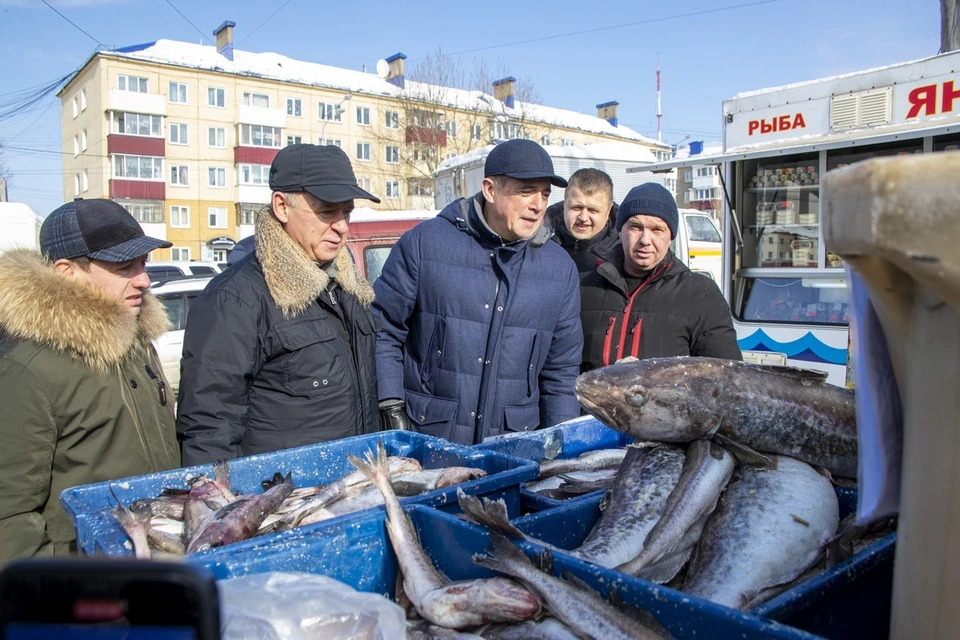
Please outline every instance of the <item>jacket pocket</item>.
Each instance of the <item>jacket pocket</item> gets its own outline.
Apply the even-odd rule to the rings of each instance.
[[[540,354],[543,342],[540,331],[535,334],[528,363],[527,373],[528,375],[527,380],[528,384],[527,393],[527,397],[532,397],[538,388],[538,384],[539,372],[541,367],[540,360]]]
[[[421,382],[425,387],[429,382],[439,365],[443,355],[446,326],[445,318],[441,317],[438,319],[423,357],[423,365],[421,371]]]
[[[515,405],[513,406],[506,406],[504,410],[504,424],[506,430],[517,432],[534,430],[539,426],[540,418],[539,405]]]
[[[337,332],[330,323],[316,317],[291,322],[275,327],[276,334],[284,350],[281,356],[283,363],[284,388],[292,395],[310,396],[343,391],[346,385],[347,368],[349,364],[343,360],[350,355],[341,350]]]
[[[418,432],[451,440],[455,424],[459,400],[406,391],[406,408],[408,416]]]

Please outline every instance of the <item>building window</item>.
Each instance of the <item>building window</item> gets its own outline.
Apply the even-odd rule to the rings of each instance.
[[[385,148],[386,154],[385,153],[386,163],[391,164],[399,164],[399,146],[387,146]]]
[[[457,124],[455,120],[451,120],[446,123],[446,129],[448,136],[456,138],[457,134]]]
[[[334,103],[319,102],[318,107],[319,119],[323,121],[329,121],[340,122],[342,110],[339,105],[333,104]]]
[[[334,139],[318,138],[318,146],[335,146],[342,149],[342,141],[339,139]]]
[[[240,203],[240,211],[238,224],[243,225],[254,225],[256,216],[265,205],[258,204]]]
[[[225,135],[225,129],[220,127],[208,127],[208,146],[218,148],[226,148]]]
[[[371,179],[368,177],[357,177],[357,185],[366,191],[370,192],[372,187]]]
[[[85,111],[87,107],[87,99],[86,88],[82,88],[80,94],[80,112]]]
[[[182,165],[178,165],[176,166],[171,166],[171,177],[170,184],[176,186],[189,186],[188,171],[188,166]]]
[[[123,202],[121,204],[138,222],[145,223],[164,223],[162,205],[150,203]]]
[[[73,139],[73,153],[74,157],[78,156],[80,152],[79,136],[74,134]]]
[[[77,95],[72,100],[73,118],[77,118],[79,114],[79,101]]]
[[[433,179],[429,178],[407,178],[408,190],[408,195],[413,196],[433,196]]]
[[[259,125],[240,124],[241,145],[246,146],[266,147],[277,148],[281,147],[281,128]]]
[[[370,126],[370,109],[366,107],[356,107],[356,123],[360,125],[366,126]]]
[[[225,168],[211,167],[208,170],[208,185],[211,187],[222,188],[226,188],[225,177]]]
[[[179,83],[172,80],[169,84],[169,103],[184,104],[188,103],[187,94],[187,85],[184,83]]]
[[[227,209],[224,207],[208,207],[208,226],[211,228],[227,228]]]
[[[446,155],[445,159],[449,160],[457,156],[457,153],[455,152],[448,152]]]
[[[399,113],[395,111],[385,111],[385,127],[388,129],[399,129]]]
[[[172,205],[170,208],[170,226],[176,228],[190,228],[190,210],[188,206],[184,206]]]
[[[123,155],[114,155],[113,170],[113,177],[125,179],[146,180],[162,181],[164,177],[162,163],[163,159],[159,157],[149,156]]]
[[[190,261],[190,248],[186,247],[171,247],[171,259],[174,261]]]
[[[118,89],[124,91],[142,93],[148,93],[148,85],[147,78],[129,75],[118,75]]]
[[[80,175],[75,173],[74,178],[74,188],[75,196],[79,196],[80,192]]]
[[[80,137],[81,145],[81,151],[87,151],[88,141],[87,130],[85,127],[81,132]]]
[[[295,144],[301,144],[302,140],[302,136],[295,136],[287,135],[287,147]]]
[[[298,99],[288,98],[286,101],[286,111],[287,115],[299,117],[302,116],[302,100]]]
[[[82,187],[82,192],[87,192],[89,189],[89,183],[88,170],[83,168],[81,177]]]
[[[269,96],[265,94],[261,94],[249,92],[244,92],[242,97],[243,105],[264,108],[269,108]]]
[[[221,108],[225,108],[225,90],[221,88],[208,87],[208,106],[211,106]]]
[[[186,145],[188,144],[187,133],[188,124],[170,124],[170,144]]]
[[[478,124],[474,124],[476,125],[471,125],[471,141],[480,141],[482,137],[482,126]]]
[[[399,182],[394,180],[386,180],[386,197],[392,199],[396,199],[400,197],[399,188]]]
[[[270,165],[261,165],[241,164],[239,167],[239,176],[241,184],[258,185],[268,185],[269,181],[269,175]]]
[[[356,159],[363,161],[370,161],[370,143],[362,143],[358,142],[356,146]]]
[[[129,135],[157,137],[162,137],[162,117],[155,115],[119,112],[114,114],[114,133]]]
[[[573,146],[576,144],[574,140],[570,139],[562,138],[560,142],[561,142],[561,146]]]

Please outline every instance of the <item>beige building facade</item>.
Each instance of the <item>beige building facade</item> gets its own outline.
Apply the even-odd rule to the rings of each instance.
[[[616,102],[598,105],[602,117],[514,101],[512,77],[498,81],[488,94],[406,81],[401,53],[381,62],[379,75],[294,60],[278,54],[232,51],[232,22],[218,28],[218,47],[163,40],[148,45],[95,53],[61,91],[64,198],[112,198],[132,212],[148,234],[171,240],[174,248],[156,251],[153,259],[224,261],[234,242],[253,233],[253,215],[269,201],[268,168],[279,149],[295,142],[341,146],[351,159],[360,185],[382,199],[381,205],[357,202],[359,206],[400,210],[433,208],[433,170],[445,159],[500,140],[523,137],[545,144],[577,145],[614,141],[633,142],[666,159],[669,147],[616,124]]]

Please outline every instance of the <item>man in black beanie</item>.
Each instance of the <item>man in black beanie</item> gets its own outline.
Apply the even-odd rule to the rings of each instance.
[[[619,206],[615,225],[620,237],[620,244],[613,253],[611,260],[598,265],[581,283],[581,320],[584,333],[584,350],[581,371],[606,366],[626,357],[703,356],[738,360],[742,359],[728,306],[716,284],[710,279],[691,272],[670,250],[671,241],[676,237],[679,215],[674,196],[666,189],[657,183],[645,183],[632,189]]]

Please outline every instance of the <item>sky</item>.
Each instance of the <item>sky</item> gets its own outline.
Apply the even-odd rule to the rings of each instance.
[[[401,51],[407,55],[408,75],[418,62],[439,52],[459,62],[468,74],[479,65],[529,82],[545,105],[596,115],[595,104],[618,100],[620,124],[657,138],[656,66],[661,68],[663,141],[673,144],[686,140],[720,140],[721,103],[738,93],[927,57],[939,52],[940,0],[708,0],[670,3],[641,0],[608,0],[595,4],[581,0],[456,2],[433,2],[370,0],[361,3],[306,0],[202,0],[0,0],[0,107],[8,103],[10,94],[44,85],[79,68],[100,45],[111,48],[166,39],[213,44],[212,31],[225,20],[235,21],[234,48],[259,52],[271,51],[299,59],[374,73],[377,60]],[[7,165],[9,200],[26,203],[43,216],[63,202],[59,99],[53,93],[27,110],[0,119],[0,163]]]

